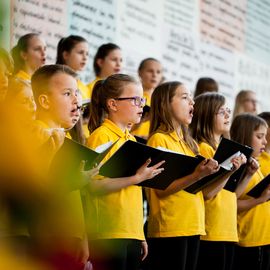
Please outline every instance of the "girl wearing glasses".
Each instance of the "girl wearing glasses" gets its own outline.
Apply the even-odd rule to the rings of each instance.
[[[205,227],[206,235],[201,236],[199,256],[197,269],[230,270],[232,268],[234,249],[234,243],[238,241],[236,216],[237,218],[237,202],[236,193],[223,189],[228,180],[230,175],[238,169],[242,164],[246,162],[246,157],[243,155],[237,158],[233,158],[231,161],[234,166],[232,171],[214,183],[204,189],[203,192],[205,203]],[[214,155],[223,134],[228,134],[230,129],[230,116],[231,110],[226,107],[224,96],[217,93],[205,93],[195,97],[195,102],[192,122],[190,126],[191,133],[194,139],[198,142],[200,154],[206,158],[212,158]]]
[[[101,176],[92,181],[90,184],[89,208],[87,212],[89,223],[89,240],[90,254],[94,269],[134,270],[139,268],[140,261],[146,257],[147,253],[147,245],[144,240],[143,223],[142,189],[137,184],[147,179],[150,179],[161,172],[164,169],[159,167],[164,163],[162,161],[151,167],[147,166],[151,163],[149,158],[141,168],[139,168],[134,176],[115,179],[105,178]],[[127,75],[119,74],[109,76],[106,80],[101,80],[96,83],[93,90],[90,106],[90,113],[89,126],[90,134],[87,145],[96,151],[100,151],[104,146],[108,146],[115,142],[115,144],[103,161],[105,162],[126,140],[136,140],[129,132],[129,127],[130,123],[135,124],[139,122],[142,115],[142,110],[145,102],[141,85],[133,78]],[[106,119],[103,118],[106,113]]]
[[[34,33],[29,33],[19,38],[17,45],[10,51],[14,60],[14,73],[16,77],[20,79],[25,81],[30,84],[31,82],[31,77],[36,70],[40,67],[44,65],[46,61],[46,45],[42,38],[38,34]]]
[[[164,190],[157,190],[151,189],[147,190],[147,195],[150,207],[150,211],[148,221],[149,262],[152,269],[168,269],[195,270],[198,256],[200,235],[205,233],[204,222],[204,203],[201,191],[196,194],[192,194],[183,190],[185,188],[207,175],[211,174],[217,171],[219,167],[217,162],[212,159],[207,160],[203,160],[196,168],[193,173],[182,178],[175,180]],[[181,82],[168,82],[162,84],[155,89],[152,96],[151,105],[150,128],[150,137],[147,143],[149,146],[166,148],[168,151],[172,151],[191,156],[195,156],[198,152],[197,146],[194,140],[190,137],[187,129],[193,117],[193,108],[194,102],[188,89]]]
[[[270,217],[270,185],[265,189],[257,199],[247,195],[250,190],[264,178],[259,168],[248,183],[242,195],[238,199],[237,203],[238,209],[238,219],[237,217],[239,242],[235,250],[235,258],[234,269],[259,270],[266,270],[270,269]],[[267,143],[266,139],[267,129],[268,127],[266,122],[261,118],[252,114],[245,113],[237,116],[233,121],[230,132],[232,139],[242,144],[250,146],[253,148],[252,158],[257,158],[265,149]]]

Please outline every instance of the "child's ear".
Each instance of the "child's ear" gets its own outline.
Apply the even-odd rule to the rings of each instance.
[[[102,68],[104,61],[103,59],[99,58],[99,60],[98,58],[96,62],[100,69],[101,68]]]
[[[25,61],[27,60],[27,56],[26,52],[22,51],[20,53],[21,58]]]
[[[43,94],[39,96],[38,99],[39,103],[41,107],[47,110],[50,108],[50,104],[48,96],[45,94]]]
[[[107,102],[108,109],[113,111],[117,111],[117,103],[115,99],[109,99]]]
[[[66,62],[69,56],[69,53],[66,51],[64,51],[62,55],[63,58],[65,62]]]

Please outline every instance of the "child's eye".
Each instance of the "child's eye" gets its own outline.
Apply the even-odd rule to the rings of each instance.
[[[70,96],[70,92],[65,92],[64,95],[66,96]]]

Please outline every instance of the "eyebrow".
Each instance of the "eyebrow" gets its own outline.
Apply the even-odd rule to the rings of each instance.
[[[63,90],[77,91],[79,90],[77,89],[74,90],[73,88],[64,88]]]

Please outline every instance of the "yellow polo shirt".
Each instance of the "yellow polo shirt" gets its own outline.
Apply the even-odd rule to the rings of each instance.
[[[148,237],[173,237],[186,236],[201,235],[205,234],[204,203],[203,195],[201,191],[196,194],[192,194],[182,190],[163,198],[158,197],[154,189],[148,189],[147,192],[150,209],[148,224]],[[183,138],[180,139],[175,132],[168,134],[163,133],[162,131],[158,131],[148,139],[147,145],[157,148],[157,147],[161,147],[190,156],[194,156],[194,154],[184,141]]]
[[[95,80],[94,80],[87,85],[87,86],[89,90],[89,95],[91,100],[91,98],[94,86],[97,81],[102,80],[103,79],[99,77],[96,77]]]
[[[124,188],[119,191],[104,195],[100,195],[90,194],[88,201],[88,209],[87,214],[89,217],[89,235],[90,239],[108,239],[119,238],[144,240],[143,223],[143,215],[142,192],[141,187],[135,185]],[[101,146],[110,142],[117,142],[106,156],[102,162],[104,162],[109,159],[126,140],[131,140],[135,141],[135,139],[127,130],[124,132],[114,123],[108,119],[105,119],[102,125],[89,135],[87,146],[94,150]],[[102,176],[97,177],[97,181],[102,181]]]
[[[237,224],[237,198],[235,193],[222,189],[215,197],[209,200],[205,200],[205,225],[206,235],[201,236],[201,240],[212,241],[238,241]],[[213,158],[215,151],[209,144],[203,142],[199,144],[199,148],[200,154],[206,158]]]
[[[258,159],[260,165],[260,169],[262,173],[264,176],[264,177],[268,175],[270,172],[270,153],[264,152],[262,153],[261,154]]]
[[[81,80],[77,80],[78,89],[80,90],[82,97],[83,100],[88,99],[90,98],[90,94],[89,89]]]
[[[27,83],[31,84],[31,75],[30,75],[24,71],[22,70],[21,70],[14,76],[16,77],[27,82]]]
[[[149,134],[150,126],[150,122],[149,120],[140,124],[136,129],[132,131],[132,134],[140,137],[147,138],[148,138]],[[144,91],[144,95],[143,95],[146,100],[146,105],[150,106],[151,102],[151,98],[149,94],[145,92]]]
[[[52,197],[56,200],[52,202],[51,201],[45,206],[46,210],[42,216],[45,219],[42,225],[44,229],[43,234],[57,234],[60,238],[61,236],[72,237],[83,239],[85,235],[85,229],[84,216],[80,190],[76,190],[63,194],[62,189],[60,192],[56,192]],[[45,123],[39,120],[35,120],[35,124],[45,129],[50,127]],[[50,183],[50,188],[57,187],[57,183]],[[39,137],[38,139],[43,143],[45,138]]]
[[[238,214],[238,225],[239,241],[239,245],[245,247],[253,247],[265,245],[269,245],[270,243],[270,201],[265,202],[254,207],[247,211],[244,211]],[[259,170],[253,175],[253,177],[249,182],[243,194],[239,199],[250,199],[250,196],[246,195],[248,191],[249,191],[264,178],[259,168]]]

